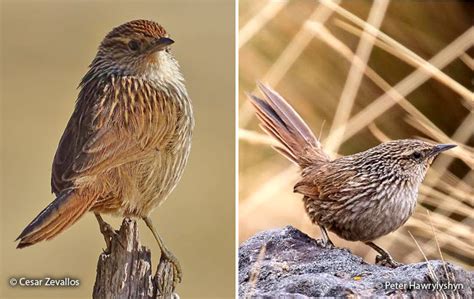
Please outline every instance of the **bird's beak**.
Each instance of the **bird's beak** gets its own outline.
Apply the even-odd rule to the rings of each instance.
[[[431,151],[429,155],[430,156],[435,156],[444,151],[448,150],[457,146],[458,145],[450,144],[440,144],[435,146],[434,146]]]
[[[166,37],[163,37],[156,39],[154,43],[152,44],[148,50],[151,52],[155,52],[160,51],[164,49],[168,46],[174,43],[174,40],[171,39]]]

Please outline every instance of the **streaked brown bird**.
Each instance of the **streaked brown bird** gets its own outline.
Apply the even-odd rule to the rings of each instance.
[[[176,276],[180,279],[181,271],[178,261],[166,247],[153,226],[150,216],[151,211],[161,204],[175,187],[182,175],[189,156],[194,119],[191,104],[178,63],[169,50],[173,42],[163,27],[154,21],[135,20],[117,27],[105,36],[89,69],[80,84],[80,90],[74,111],[59,143],[52,167],[52,191],[57,197],[20,233],[18,248],[22,248],[54,237],[73,224],[88,211],[94,211],[103,233],[114,231],[102,219],[100,214],[112,214],[124,217],[138,217],[143,219],[151,230],[161,249],[161,257],[174,263]]]
[[[255,108],[263,130],[279,142],[275,149],[291,161],[301,167],[301,178],[295,186],[293,191],[303,195],[304,207],[312,222],[321,228],[323,246],[334,246],[329,238],[327,229],[342,238],[351,241],[361,241],[373,248],[380,254],[376,259],[377,263],[393,267],[400,265],[383,249],[372,241],[394,231],[404,224],[414,212],[416,204],[418,191],[429,166],[438,154],[456,146],[448,144],[435,145],[415,139],[397,140],[381,144],[362,152],[332,160],[324,151],[319,141],[296,111],[276,92],[267,86],[260,84],[259,86],[265,96],[264,100],[250,94],[251,102]]]

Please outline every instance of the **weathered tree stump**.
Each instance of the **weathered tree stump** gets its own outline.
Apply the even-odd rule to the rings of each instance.
[[[151,254],[149,249],[141,245],[139,238],[138,226],[136,221],[126,218],[125,217],[120,228],[111,238],[110,247],[104,252],[100,254],[97,266],[97,273],[93,293],[93,298],[101,299],[108,298],[179,298],[174,291],[175,285],[172,264],[166,260],[160,259],[156,273],[153,277],[152,271]]]

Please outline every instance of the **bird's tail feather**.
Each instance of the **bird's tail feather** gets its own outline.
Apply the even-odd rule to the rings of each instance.
[[[329,158],[322,148],[321,144],[311,131],[305,122],[291,106],[286,101],[286,100],[275,91],[266,85],[259,84],[259,87],[265,96],[265,99],[261,99],[253,95],[250,95],[251,102],[256,109],[257,116],[261,122],[262,129],[268,134],[276,139],[281,145],[274,148],[291,161],[302,167],[304,167],[315,162],[322,162],[329,161]]]
[[[82,215],[90,209],[95,202],[94,198],[89,198],[81,196],[72,190],[69,190],[62,193],[37,216],[22,232],[16,240],[21,240],[16,248],[23,248],[44,240],[48,240],[54,237],[76,222]]]

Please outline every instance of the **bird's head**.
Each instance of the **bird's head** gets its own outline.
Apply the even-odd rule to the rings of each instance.
[[[371,161],[365,165],[372,168],[382,167],[386,173],[390,173],[394,174],[398,177],[402,177],[411,179],[416,182],[421,183],[429,167],[433,161],[440,153],[456,146],[451,144],[432,144],[424,141],[413,139],[406,139],[402,140],[397,140],[384,143],[377,146],[363,153],[369,157],[365,161]]]
[[[115,28],[105,36],[99,47],[97,54],[90,66],[92,73],[113,74],[131,76],[146,77],[150,79],[159,81],[182,80],[181,74],[179,70],[179,65],[170,52],[170,45],[174,43],[164,28],[156,22],[144,20],[134,20],[121,25]]]

